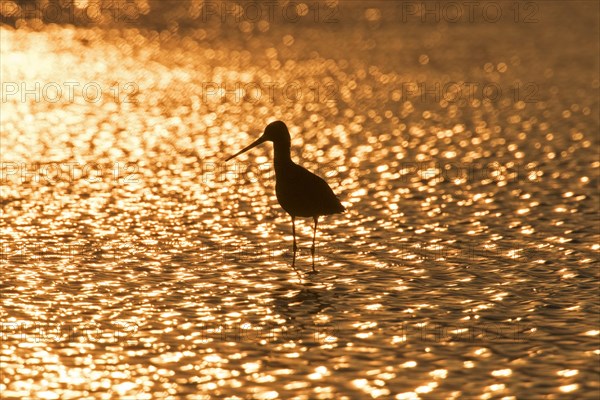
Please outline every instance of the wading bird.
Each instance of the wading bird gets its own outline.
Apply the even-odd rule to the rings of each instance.
[[[227,161],[267,141],[273,142],[274,150],[274,164],[276,176],[276,196],[280,205],[292,217],[293,249],[292,267],[295,267],[295,263],[297,248],[295,230],[295,217],[312,217],[314,222],[313,240],[311,249],[312,261],[312,271],[316,272],[314,262],[316,233],[319,216],[345,212],[345,208],[337,198],[332,190],[323,179],[304,168],[294,163],[291,159],[291,138],[287,127],[283,121],[276,121],[269,124],[260,138],[234,155],[226,159]]]

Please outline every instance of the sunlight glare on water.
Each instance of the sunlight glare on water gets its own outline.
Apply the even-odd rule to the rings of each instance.
[[[244,398],[483,398],[589,398],[598,391],[598,167],[598,56],[582,20],[599,27],[586,7],[540,4],[544,11],[538,24],[401,24],[392,22],[385,3],[370,7],[340,5],[361,18],[328,25],[241,23],[233,32],[208,24],[184,33],[171,26],[161,29],[48,24],[40,28],[1,26],[3,93],[1,123],[2,283],[2,396],[9,398]],[[277,204],[272,144],[263,145],[225,164],[224,160],[260,136],[268,121],[285,120],[292,137],[292,159],[325,179],[349,211],[319,220],[316,274],[310,276],[311,219],[297,219],[299,239],[298,274],[291,268],[291,219]],[[473,99],[453,99],[452,88],[439,100],[413,93],[419,81],[442,87],[448,82],[492,83],[505,90],[499,98],[477,91]],[[23,82],[41,96],[8,93]],[[570,29],[562,35],[558,21]]]

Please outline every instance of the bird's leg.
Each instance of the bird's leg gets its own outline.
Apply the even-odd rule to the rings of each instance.
[[[312,270],[316,272],[315,267],[315,243],[317,228],[318,220],[318,216],[314,216],[316,217],[313,217],[314,221],[314,225],[313,240],[311,248],[312,260]]]
[[[292,267],[295,267],[295,263],[297,248],[295,230],[295,218],[296,217],[292,216],[292,223],[293,243],[293,254]]]

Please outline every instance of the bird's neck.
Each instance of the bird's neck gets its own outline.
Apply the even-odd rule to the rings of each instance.
[[[275,164],[286,164],[291,162],[290,147],[290,142],[279,142],[274,144],[274,160]]]

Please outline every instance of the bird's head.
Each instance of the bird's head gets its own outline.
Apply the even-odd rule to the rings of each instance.
[[[276,121],[267,125],[262,136],[261,137],[266,141],[271,141],[275,143],[284,142],[289,142],[291,141],[289,132],[287,127],[285,123],[281,121]]]
[[[290,135],[287,127],[284,122],[280,121],[276,121],[267,125],[262,135],[257,140],[240,151],[232,156],[231,156],[225,160],[228,161],[249,150],[267,141],[271,141],[276,145],[285,145],[289,148],[291,141]]]

